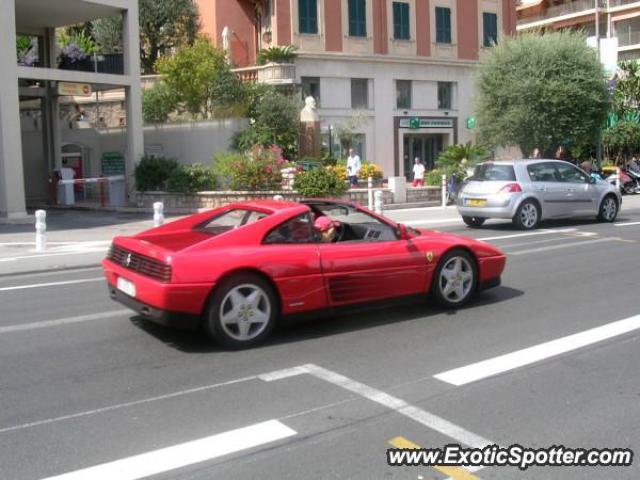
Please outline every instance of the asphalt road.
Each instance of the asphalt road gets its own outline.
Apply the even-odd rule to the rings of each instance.
[[[519,232],[506,223],[492,222],[475,231],[451,220],[428,226],[488,240],[509,254],[503,286],[480,295],[469,307],[450,313],[426,304],[411,304],[291,325],[279,329],[270,343],[252,350],[236,352],[221,351],[197,334],[164,329],[144,323],[109,300],[99,268],[0,277],[0,479],[39,479],[63,475],[66,480],[136,478],[173,479],[447,479],[640,479],[637,457],[631,467],[532,467],[524,472],[512,467],[486,467],[470,473],[464,470],[387,466],[386,453],[393,443],[437,447],[452,443],[512,445],[537,448],[559,445],[575,448],[640,448],[640,377],[636,368],[640,362],[640,260],[640,210],[623,211],[616,225],[587,222],[549,222],[536,232]],[[476,367],[475,378],[465,380],[463,367],[513,352],[518,354]],[[596,332],[548,343],[598,327]],[[418,212],[403,212],[407,220],[418,218]]]

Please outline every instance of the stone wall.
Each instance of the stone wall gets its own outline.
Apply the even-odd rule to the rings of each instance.
[[[263,191],[259,192],[241,191],[226,191],[204,192],[190,194],[159,192],[138,192],[136,201],[139,208],[152,209],[154,202],[163,202],[165,213],[190,213],[219,207],[229,203],[262,199],[271,199],[276,195],[281,195],[286,200],[297,201],[303,198],[296,191]],[[351,189],[342,199],[352,201],[364,206],[368,205],[368,189]],[[392,191],[383,188],[383,200],[384,204],[392,203],[393,199]]]
[[[441,187],[432,187],[428,186],[426,187],[416,187],[418,188],[408,187],[407,190],[407,203],[417,203],[432,202],[435,204],[440,204],[441,200]]]

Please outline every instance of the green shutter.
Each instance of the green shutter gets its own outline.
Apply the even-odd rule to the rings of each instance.
[[[409,16],[409,4],[402,2],[393,2],[393,10],[394,32],[394,38],[399,39],[406,40],[410,39]]]
[[[318,34],[317,19],[317,0],[299,0],[298,4],[299,6],[299,29],[300,33],[313,34]]]
[[[366,0],[349,0],[348,3],[349,25],[349,36],[366,36]]]

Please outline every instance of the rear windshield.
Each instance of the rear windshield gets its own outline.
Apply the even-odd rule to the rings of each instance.
[[[224,212],[210,220],[197,226],[196,230],[216,235],[260,220],[268,216],[268,213],[245,209],[236,209]]]
[[[470,180],[477,181],[515,181],[516,179],[513,166],[489,163],[483,163],[476,167],[473,175]]]

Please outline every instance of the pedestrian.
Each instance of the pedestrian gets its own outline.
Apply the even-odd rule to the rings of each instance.
[[[361,161],[359,156],[354,152],[353,148],[349,148],[349,156],[347,160],[347,166],[349,182],[350,186],[355,187],[358,183],[358,178],[359,172],[361,168]]]
[[[413,187],[424,187],[424,176],[425,168],[418,156],[414,159],[413,174],[414,176],[412,184]]]
[[[533,151],[531,155],[531,158],[534,159],[540,159],[542,156],[540,149],[537,146]]]
[[[561,144],[557,149],[555,153],[555,158],[558,160],[564,160],[565,155],[565,151],[563,146]]]

